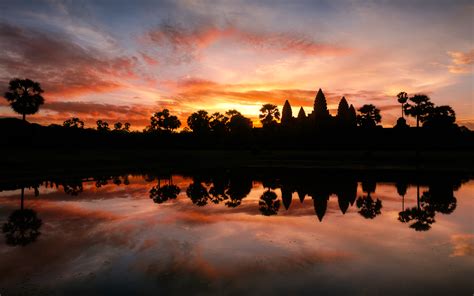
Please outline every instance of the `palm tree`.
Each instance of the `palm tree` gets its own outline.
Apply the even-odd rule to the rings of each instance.
[[[39,83],[33,81],[29,79],[19,79],[17,78],[10,81],[8,89],[4,96],[9,103],[13,110],[17,113],[22,114],[23,118],[23,121],[26,121],[26,115],[35,114],[39,109],[40,105],[44,104],[44,99],[41,94],[44,92]]]
[[[417,128],[419,127],[419,123],[425,121],[426,117],[430,112],[433,107],[433,103],[430,102],[430,98],[426,95],[422,94],[417,94],[415,95],[409,99],[414,105],[407,104],[405,108],[405,112],[406,114],[416,118]]]
[[[270,104],[265,104],[261,106],[259,118],[264,128],[265,127],[271,127],[275,125],[280,118],[280,113],[276,105]]]
[[[397,98],[398,101],[401,105],[402,119],[404,117],[405,105],[408,100],[408,96],[406,92],[400,92],[397,96],[398,100]]]

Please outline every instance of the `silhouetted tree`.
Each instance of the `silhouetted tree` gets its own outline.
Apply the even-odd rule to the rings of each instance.
[[[219,135],[221,135],[225,134],[228,130],[228,125],[229,118],[223,114],[216,112],[211,115],[209,124],[210,124],[211,131]]]
[[[260,198],[259,203],[259,209],[262,214],[266,216],[275,215],[277,214],[280,207],[280,202],[281,201],[277,200],[277,196],[275,192],[272,191],[271,192],[269,188],[268,190],[264,192]]]
[[[367,104],[365,105],[364,105],[359,109],[358,110],[361,114],[357,116],[357,119],[359,126],[364,127],[375,127],[379,122],[380,124],[381,120],[380,110],[375,107],[375,106],[371,104]]]
[[[124,124],[123,131],[128,132],[130,131],[131,124],[128,122],[127,122]]]
[[[417,128],[419,127],[419,123],[421,122],[423,123],[433,107],[433,105],[430,101],[429,97],[423,94],[417,94],[415,95],[409,99],[412,104],[406,104],[405,108],[405,112],[406,114],[416,118]]]
[[[149,131],[156,131],[160,130],[173,131],[181,126],[181,123],[177,116],[171,115],[168,109],[162,109],[164,110],[154,113],[153,115],[150,119],[150,125],[148,128]]]
[[[63,126],[69,128],[78,128],[83,129],[84,127],[84,122],[78,118],[76,117],[72,117],[74,118],[69,119],[65,121],[64,120]]]
[[[436,128],[447,128],[454,127],[455,125],[456,118],[454,110],[449,106],[437,106],[432,108],[431,108],[429,112],[425,118],[423,123],[423,127]]]
[[[207,111],[203,110],[199,110],[199,111],[193,113],[188,117],[187,122],[188,125],[190,129],[194,132],[199,134],[206,133],[210,131],[210,118]]]
[[[9,83],[8,90],[4,96],[9,103],[12,109],[17,113],[22,114],[23,118],[23,121],[26,121],[26,115],[35,114],[39,109],[40,105],[44,104],[44,99],[41,94],[44,92],[39,83],[33,81],[29,79],[24,79],[14,78]]]
[[[290,104],[288,100],[286,100],[283,106],[282,110],[281,123],[283,126],[287,126],[291,124],[293,120],[292,109]]]
[[[228,122],[228,128],[231,133],[231,134],[238,135],[247,135],[251,132],[253,125],[252,121],[249,118],[245,117],[239,112],[235,110],[230,110],[226,112],[226,115],[230,117],[229,121]]]
[[[408,96],[406,92],[400,92],[397,96],[397,100],[401,105],[401,118],[405,117],[404,116],[405,108],[405,104],[406,104],[408,100]]]
[[[116,131],[120,131],[122,128],[123,124],[120,122],[116,122],[114,125],[114,130]]]
[[[275,127],[277,123],[277,120],[281,119],[280,118],[280,113],[276,105],[270,104],[264,104],[260,109],[260,113],[259,117],[262,124],[264,128],[268,128]]]
[[[96,122],[97,126],[97,130],[99,131],[103,131],[103,132],[111,130],[109,129],[109,125],[106,121],[98,120]]]

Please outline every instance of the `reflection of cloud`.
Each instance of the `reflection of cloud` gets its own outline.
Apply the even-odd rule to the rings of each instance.
[[[448,55],[451,57],[451,61],[452,63],[448,68],[451,73],[461,74],[462,73],[469,73],[473,71],[474,57],[474,49],[471,50],[467,52],[455,51],[448,51]]]
[[[474,234],[456,234],[451,236],[451,241],[453,248],[453,250],[450,256],[452,257],[465,256],[474,256]]]

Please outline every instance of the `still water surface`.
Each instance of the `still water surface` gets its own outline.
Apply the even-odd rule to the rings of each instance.
[[[203,294],[235,295],[240,294],[262,295],[329,294],[358,295],[472,295],[474,289],[474,182],[464,176],[436,177],[410,177],[350,174],[334,174],[307,172],[283,174],[222,171],[202,174],[94,176],[4,183],[0,195],[0,220],[3,236],[0,243],[0,294],[68,295]]]

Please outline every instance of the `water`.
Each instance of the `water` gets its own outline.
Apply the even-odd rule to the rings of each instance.
[[[68,295],[203,294],[233,295],[242,294],[262,295],[327,294],[360,295],[471,295],[474,290],[474,181],[463,175],[446,174],[438,175],[417,174],[343,173],[306,171],[288,172],[247,170],[191,173],[181,174],[100,176],[49,178],[3,183],[0,195],[0,221],[3,226],[3,237],[0,243],[0,294]]]

